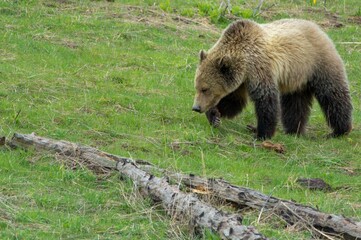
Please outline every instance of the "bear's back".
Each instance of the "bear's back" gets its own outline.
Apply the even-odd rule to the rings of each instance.
[[[313,75],[318,66],[324,65],[329,59],[334,59],[339,57],[332,42],[326,34],[314,23],[309,21],[296,19],[285,19],[266,24],[261,24],[261,26],[265,31],[267,43],[267,53],[272,65],[273,73],[281,92],[292,92],[302,88]]]
[[[327,35],[322,30],[318,25],[310,21],[298,19],[285,19],[266,24],[259,24],[264,29],[267,34],[270,41],[273,42],[278,42],[282,43],[282,41],[294,41],[301,40],[300,44],[305,42],[305,40],[313,46],[316,47],[320,46],[319,42],[322,42],[322,46],[333,46],[332,42]]]

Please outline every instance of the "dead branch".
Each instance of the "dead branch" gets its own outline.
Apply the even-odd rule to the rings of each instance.
[[[60,155],[78,158],[96,165],[117,170],[122,174],[128,177],[155,201],[160,201],[165,210],[169,215],[178,219],[186,220],[190,221],[192,227],[198,227],[207,228],[216,232],[224,239],[248,239],[252,240],[259,239],[267,239],[250,226],[245,226],[241,224],[242,219],[239,215],[229,214],[216,209],[209,205],[200,201],[197,197],[192,194],[181,192],[179,188],[168,183],[166,179],[157,177],[142,170],[131,159],[119,157],[103,152],[94,148],[65,141],[59,141],[36,136],[33,134],[28,135],[15,133],[10,143],[13,146],[21,147],[26,149],[31,148],[35,148],[36,150],[54,152]]]

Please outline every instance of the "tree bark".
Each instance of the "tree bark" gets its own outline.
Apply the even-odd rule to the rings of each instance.
[[[238,215],[226,213],[216,209],[200,200],[192,194],[181,192],[179,188],[168,183],[166,179],[157,177],[142,170],[131,159],[119,157],[100,151],[94,148],[65,141],[58,141],[46,138],[36,136],[33,134],[28,135],[15,133],[10,143],[11,145],[24,148],[34,148],[38,150],[55,152],[63,156],[74,157],[78,158],[96,165],[112,169],[117,169],[122,174],[128,177],[155,201],[160,201],[167,213],[171,216],[176,218],[190,221],[193,227],[200,227],[210,229],[217,233],[224,239],[248,239],[252,240],[261,239],[267,239],[262,234],[258,233],[254,227],[250,226],[245,226],[241,224],[242,218]]]

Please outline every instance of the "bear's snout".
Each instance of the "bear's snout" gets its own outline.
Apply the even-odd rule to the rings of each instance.
[[[200,113],[201,113],[201,109],[199,105],[195,105],[192,107],[192,111],[194,111]]]

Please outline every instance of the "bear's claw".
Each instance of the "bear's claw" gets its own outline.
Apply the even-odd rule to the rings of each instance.
[[[218,127],[221,123],[221,119],[217,117],[214,117],[211,125],[214,127]]]
[[[221,123],[221,118],[220,120],[221,115],[217,108],[213,108],[209,110],[206,113],[207,118],[211,126],[215,127],[219,127],[219,126]]]

